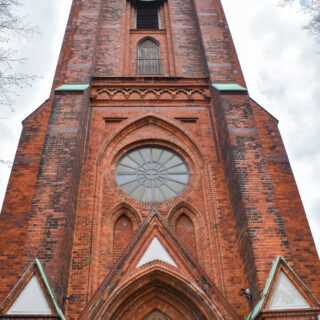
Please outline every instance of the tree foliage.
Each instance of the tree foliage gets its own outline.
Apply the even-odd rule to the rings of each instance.
[[[19,10],[22,5],[21,0],[0,0],[0,105],[7,107],[14,111],[14,97],[17,93],[17,89],[25,86],[26,85],[30,85],[30,83],[35,77],[34,75],[30,75],[14,71],[17,67],[17,63],[23,63],[25,59],[23,58],[19,58],[16,51],[12,46],[12,39],[28,39],[36,32],[36,28],[27,23],[25,17],[18,14]]]
[[[303,11],[304,12],[310,16],[310,19],[308,23],[305,27],[307,29],[314,35],[320,39],[320,0],[282,0],[281,3],[284,4],[292,4],[298,2],[299,2],[300,5]]]

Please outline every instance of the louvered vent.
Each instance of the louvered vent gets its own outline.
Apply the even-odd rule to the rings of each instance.
[[[160,49],[159,44],[154,41],[150,39],[146,39],[138,45],[137,73],[140,74],[161,74],[161,68]]]
[[[146,3],[142,4],[138,4],[137,9],[137,29],[159,29],[158,5],[154,4],[151,4]]]

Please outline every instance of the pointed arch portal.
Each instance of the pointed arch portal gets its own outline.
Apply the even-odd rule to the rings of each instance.
[[[112,293],[105,300],[104,287],[110,287],[107,283],[103,284],[86,307],[83,313],[79,319],[96,319],[121,320],[125,319],[136,320],[157,320],[150,317],[156,311],[155,315],[162,314],[160,320],[173,320],[177,319],[192,320],[203,320],[226,319],[227,315],[232,319],[237,319],[230,307],[224,302],[221,296],[217,297],[209,296],[199,288],[192,285],[188,282],[184,281],[179,275],[159,265],[155,265],[150,269],[146,270],[132,278],[130,278],[119,287],[114,289]]]

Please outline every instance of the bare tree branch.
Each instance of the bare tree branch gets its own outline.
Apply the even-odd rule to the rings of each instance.
[[[300,4],[301,8],[302,11],[310,16],[310,21],[303,27],[312,33],[315,36],[320,39],[320,0],[281,0],[280,3],[282,5],[288,5],[293,4],[297,2]]]
[[[17,15],[18,10],[22,5],[21,0],[0,0],[0,106],[4,106],[8,108],[12,111],[14,111],[14,98],[17,94],[17,89],[31,84],[31,82],[37,77],[34,75],[30,75],[17,72],[14,72],[14,65],[24,63],[25,59],[17,57],[17,52],[11,48],[10,43],[13,39],[23,39],[28,40],[37,32],[37,28],[30,25],[25,17]]]
[[[12,166],[12,162],[10,161],[8,161],[0,159],[0,164],[1,164],[9,168],[13,167]]]

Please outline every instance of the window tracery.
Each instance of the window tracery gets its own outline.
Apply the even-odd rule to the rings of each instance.
[[[189,170],[185,161],[178,155],[171,150],[158,147],[142,147],[130,151],[121,158],[116,167],[116,181],[121,190],[129,196],[138,201],[149,203],[159,203],[170,200],[180,195],[184,190],[189,180]]]

